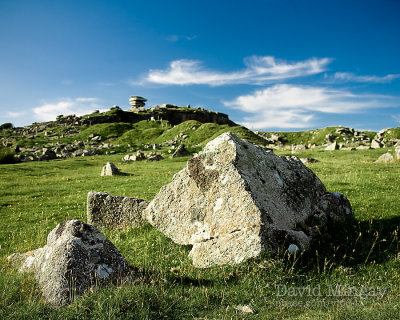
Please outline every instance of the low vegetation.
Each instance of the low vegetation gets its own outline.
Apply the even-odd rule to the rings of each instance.
[[[122,163],[120,154],[2,165],[0,173],[0,213],[2,224],[0,231],[0,319],[30,318],[35,319],[104,319],[121,318],[144,319],[386,319],[398,319],[400,312],[398,298],[400,294],[400,228],[400,186],[398,182],[400,163],[378,164],[373,162],[383,153],[388,152],[387,148],[375,150],[339,151],[326,152],[315,150],[302,151],[297,156],[317,158],[320,162],[309,165],[330,191],[342,192],[351,201],[356,219],[352,233],[343,243],[333,239],[308,256],[291,258],[284,254],[273,255],[267,252],[263,256],[236,266],[217,267],[209,269],[195,269],[187,255],[190,249],[176,244],[148,225],[119,231],[102,230],[135,269],[131,280],[117,285],[90,291],[68,306],[55,310],[44,302],[32,274],[20,274],[5,258],[12,253],[29,251],[44,245],[48,234],[59,222],[69,219],[86,220],[86,197],[89,190],[104,191],[114,195],[132,196],[151,200],[161,187],[170,181],[175,173],[184,167],[188,158],[166,159],[159,162],[140,162]],[[227,128],[192,122],[185,127],[178,128],[194,143],[200,143]],[[149,141],[156,142],[159,137],[170,139],[176,135],[177,129],[161,122],[149,129]],[[127,176],[100,177],[101,168],[108,161],[113,161]],[[135,139],[134,127],[121,135],[118,139]],[[238,306],[248,306],[254,313],[244,314]],[[234,127],[244,135],[254,136],[243,127]]]

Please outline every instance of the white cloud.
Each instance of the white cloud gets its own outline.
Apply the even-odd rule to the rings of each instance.
[[[25,112],[7,112],[7,116],[11,118],[17,118],[25,114]]]
[[[189,41],[193,40],[197,38],[197,35],[190,36],[184,35],[178,35],[174,34],[166,37],[166,40],[170,42],[178,42],[180,40],[185,40]]]
[[[299,86],[284,84],[280,84],[271,87],[256,91],[252,94],[240,96],[232,101],[222,102],[225,106],[244,111],[254,115],[244,118],[242,124],[252,129],[273,128],[304,128],[316,125],[313,121],[318,113],[337,114],[347,114],[359,112],[369,108],[390,107],[400,106],[400,99],[396,97],[388,96],[365,94],[356,94],[343,90],[337,90],[323,87]]]
[[[98,100],[95,98],[90,98],[80,97],[75,99],[67,98],[63,98],[58,101],[53,103],[45,103],[42,105],[33,109],[36,119],[43,121],[51,121],[56,119],[57,115],[61,114],[66,115],[72,114],[81,115],[90,113],[94,110],[100,108],[100,106],[94,102]]]
[[[164,70],[150,70],[145,78],[145,82],[169,85],[186,85],[201,84],[213,86],[217,86],[231,84],[252,84],[261,85],[273,81],[317,74],[325,71],[326,67],[332,60],[328,58],[312,58],[304,61],[296,62],[289,62],[277,59],[271,56],[253,56],[245,59],[244,61],[246,68],[233,72],[225,72],[208,70],[203,67],[200,61],[184,59],[172,61],[168,69]]]
[[[343,72],[338,72],[333,75],[334,76],[330,79],[334,81],[351,82],[356,82],[377,83],[387,83],[398,78],[400,78],[400,74],[389,74],[385,76],[368,75],[364,76],[359,76],[353,73]]]

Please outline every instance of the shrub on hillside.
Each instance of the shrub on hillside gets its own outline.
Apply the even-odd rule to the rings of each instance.
[[[16,161],[14,152],[8,148],[0,148],[0,164],[4,164],[15,163]]]
[[[1,125],[0,126],[0,130],[7,129],[11,129],[13,128],[13,124],[11,123],[5,123]]]

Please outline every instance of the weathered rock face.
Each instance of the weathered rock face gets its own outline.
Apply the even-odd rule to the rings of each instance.
[[[388,152],[384,154],[379,157],[375,162],[378,163],[390,163],[394,161],[394,157]]]
[[[144,200],[130,197],[112,196],[110,194],[102,192],[94,192],[92,191],[88,193],[87,202],[87,222],[97,227],[106,227],[112,229],[121,229],[127,227],[138,227],[144,222],[142,215],[143,210],[148,206],[148,202]]]
[[[306,250],[332,220],[343,222],[352,217],[351,207],[347,199],[339,193],[328,193],[319,179],[299,159],[279,157],[228,132],[221,135],[207,144],[203,151],[189,161],[186,167],[174,176],[173,181],[161,189],[159,193],[150,203],[145,212],[146,219],[159,230],[177,243],[193,245],[191,256],[196,267],[208,267],[213,265],[234,264],[259,255],[265,249],[277,250],[281,248],[287,249],[290,244],[297,246],[301,250]]]
[[[380,148],[384,147],[383,146],[383,145],[379,140],[373,139],[371,143],[371,148],[375,149]]]
[[[48,236],[46,245],[42,248],[35,250],[32,254],[28,255],[21,268],[22,271],[30,270],[34,271],[37,280],[47,301],[56,306],[60,306],[69,303],[75,296],[80,294],[91,287],[116,281],[128,275],[129,271],[129,265],[112,243],[99,231],[95,227],[77,220],[69,220],[59,224],[52,230]]]
[[[340,148],[339,147],[336,141],[334,141],[334,142],[326,147],[325,150],[330,151],[336,150]]]
[[[395,149],[395,154],[397,159],[400,160],[400,146],[397,146]]]
[[[108,162],[102,169],[101,176],[109,176],[121,174],[120,170],[111,162]]]

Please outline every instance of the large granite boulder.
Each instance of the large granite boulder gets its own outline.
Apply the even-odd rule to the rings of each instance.
[[[58,224],[50,233],[47,238],[47,243],[44,247],[27,254],[20,271],[33,271],[38,282],[47,301],[56,306],[64,305],[72,301],[74,297],[95,286],[120,280],[127,276],[129,272],[129,265],[114,245],[97,229],[93,226],[77,220],[70,220]]]
[[[207,144],[199,154],[188,161],[187,166],[175,175],[171,183],[163,187],[146,209],[144,213],[150,223],[178,244],[193,245],[190,255],[196,267],[209,267],[214,265],[233,264],[258,256],[265,249],[277,250],[284,249],[308,250],[314,241],[327,234],[327,227],[333,222],[345,223],[352,218],[352,209],[347,199],[341,193],[329,193],[316,175],[296,157],[291,158],[280,157],[229,132],[221,135]]]
[[[142,215],[143,210],[147,207],[148,203],[147,201],[137,198],[130,197],[114,196],[104,192],[99,192],[89,191],[87,199],[87,222],[98,227],[106,227],[112,229],[121,229],[127,227],[138,227],[144,222]]]

